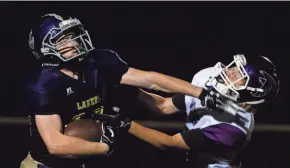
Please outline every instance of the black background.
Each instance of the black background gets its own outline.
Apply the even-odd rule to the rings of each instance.
[[[256,123],[271,124],[287,124],[290,120],[290,113],[288,108],[289,81],[289,65],[288,56],[289,52],[290,12],[290,4],[286,2],[196,2],[16,2],[0,2],[0,45],[1,105],[1,116],[27,116],[23,109],[21,90],[33,64],[33,58],[28,50],[28,42],[29,26],[33,20],[46,13],[54,13],[67,14],[77,17],[83,22],[90,34],[96,48],[105,48],[115,50],[130,66],[144,70],[152,70],[180,78],[190,82],[194,74],[203,68],[211,66],[220,61],[228,64],[234,54],[241,53],[256,56],[263,54],[271,59],[278,66],[278,74],[281,80],[280,94],[274,103],[256,114]],[[290,138],[289,133],[257,133],[253,134],[253,140],[244,154],[245,167],[286,167]],[[169,156],[132,137],[125,137],[120,148],[114,155],[114,163],[128,167],[177,167],[179,159],[175,159],[176,164],[172,164]],[[27,152],[28,128],[23,126],[8,126],[1,126],[1,160],[3,164],[10,163],[9,167],[17,167]],[[128,109],[132,110],[130,114],[133,119],[150,119],[146,109],[134,101]],[[162,120],[183,120],[182,116],[170,116]]]

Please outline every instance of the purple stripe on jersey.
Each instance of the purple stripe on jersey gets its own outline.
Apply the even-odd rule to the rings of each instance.
[[[242,146],[246,139],[246,137],[245,133],[238,128],[229,124],[221,123],[223,124],[219,124],[207,127],[201,130],[204,134],[204,135],[210,139],[223,145],[225,145],[229,147],[237,147]]]

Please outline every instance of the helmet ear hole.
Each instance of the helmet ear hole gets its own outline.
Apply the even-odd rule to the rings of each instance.
[[[217,81],[222,84],[225,84],[225,82],[220,75],[216,77]]]

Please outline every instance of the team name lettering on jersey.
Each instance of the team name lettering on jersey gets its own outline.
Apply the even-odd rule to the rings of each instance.
[[[99,103],[100,102],[100,98],[97,96],[93,96],[95,97],[90,98],[87,100],[79,102],[77,102],[77,110],[82,110],[86,108],[90,107]]]

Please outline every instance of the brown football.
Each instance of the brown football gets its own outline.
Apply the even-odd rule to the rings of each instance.
[[[101,122],[95,120],[89,119],[79,119],[81,120],[76,120],[70,123],[65,127],[65,131],[64,134],[70,136],[78,137],[84,139],[88,141],[97,142],[99,142],[102,134]]]

